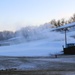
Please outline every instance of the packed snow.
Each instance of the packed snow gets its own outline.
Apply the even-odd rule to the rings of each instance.
[[[53,54],[62,54],[63,48],[65,42],[64,41],[65,37],[64,39],[64,34],[63,33],[50,31],[50,28],[46,28],[48,29],[38,29],[34,31],[36,32],[32,31],[33,32],[29,31],[32,33],[29,33],[29,37],[27,38],[27,42],[25,38],[24,40],[24,37],[17,36],[16,38],[11,38],[13,39],[8,40],[8,44],[10,41],[12,44],[11,40],[15,42],[15,43],[19,43],[18,42],[14,40],[19,40],[21,43],[21,41],[24,43],[15,44],[8,46],[1,46],[0,49],[0,56],[30,56],[28,57],[33,56],[31,57],[36,56],[49,56]],[[75,43],[75,39],[73,38],[68,35],[67,37],[68,43]]]

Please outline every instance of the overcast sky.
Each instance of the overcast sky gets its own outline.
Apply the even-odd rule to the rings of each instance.
[[[38,25],[48,22],[52,19],[57,19],[66,18],[72,16],[75,12],[75,0],[0,0],[0,31],[3,30],[14,30],[18,29],[23,26],[30,25]]]

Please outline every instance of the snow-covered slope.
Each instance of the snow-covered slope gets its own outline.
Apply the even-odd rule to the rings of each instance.
[[[63,47],[62,47],[64,44],[64,34],[62,34],[58,32],[51,32],[50,29],[45,29],[41,31],[40,30],[36,33],[33,35],[32,33],[32,36],[28,39],[33,39],[31,41],[27,41],[19,44],[7,46],[1,46],[0,49],[0,55],[7,56],[48,56],[53,54],[62,53],[62,51]],[[68,42],[70,43],[73,42],[71,43],[75,42],[75,40],[72,38],[68,36]],[[22,39],[24,38],[20,39],[20,40],[24,40]],[[14,42],[14,39],[13,40]],[[37,40],[34,40],[35,39]]]

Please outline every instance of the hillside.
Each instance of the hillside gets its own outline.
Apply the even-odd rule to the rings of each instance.
[[[55,32],[49,31],[52,29],[48,28],[43,28],[45,29],[39,28],[34,29],[36,28],[32,29],[30,29],[28,33],[25,33],[29,36],[25,38],[22,34],[22,32],[20,32],[20,34],[14,38],[8,40],[5,42],[11,44],[7,46],[1,46],[0,49],[0,55],[3,56],[49,56],[53,54],[61,54],[63,49],[64,43],[64,33],[59,32]],[[70,35],[69,31],[67,36],[68,40],[68,43],[75,43],[75,41],[73,37],[70,37],[69,33]],[[72,31],[71,35],[73,33]],[[13,41],[13,46],[12,44]]]

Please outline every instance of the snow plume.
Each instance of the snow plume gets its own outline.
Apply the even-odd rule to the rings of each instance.
[[[47,24],[43,24],[45,25],[37,26],[28,26],[21,29],[17,31],[16,32],[16,39],[21,42],[26,42],[31,41],[44,39],[48,39],[48,38],[52,41],[64,41],[64,34],[62,34],[59,32],[52,32],[50,31],[52,26],[53,25]],[[69,40],[74,39],[69,37],[68,37]]]
[[[21,29],[16,32],[16,37],[20,37],[21,38],[20,41],[29,41],[43,39],[49,37],[50,32],[50,28],[49,25],[45,26],[47,25],[43,25],[39,26],[38,27],[36,26],[28,26]]]

